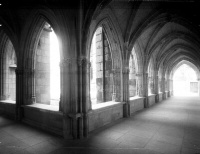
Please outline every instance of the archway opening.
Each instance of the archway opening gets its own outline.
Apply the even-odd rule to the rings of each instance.
[[[153,71],[153,63],[152,59],[151,59],[148,66],[148,95],[150,95],[154,93],[154,81],[153,78],[154,80]]]
[[[175,72],[173,78],[173,87],[174,95],[177,96],[198,96],[199,87],[198,84],[197,75],[193,68],[186,64],[182,64]]]
[[[46,22],[41,32],[40,37],[38,43],[36,55],[36,62],[35,66],[36,74],[35,78],[36,84],[36,103],[51,105],[59,106],[60,98],[60,55],[58,41],[56,35],[51,26],[51,25]]]
[[[113,95],[113,87],[114,83],[113,82],[112,57],[108,39],[104,30],[102,26],[99,26],[96,30],[93,36],[92,43],[91,41],[90,58],[90,98],[92,105],[93,105],[105,102],[112,101]]]
[[[4,58],[3,69],[3,81],[4,81],[3,85],[4,89],[3,87],[4,94],[3,99],[13,103],[15,103],[16,99],[16,77],[15,70],[17,67],[17,60],[14,48],[12,43],[8,38],[5,48],[4,55],[3,60]]]
[[[137,81],[138,83],[137,79],[138,67],[137,59],[135,51],[135,50],[133,47],[131,54],[130,53],[129,66],[129,71],[130,69],[129,74],[129,97],[133,97],[138,96],[138,85]]]

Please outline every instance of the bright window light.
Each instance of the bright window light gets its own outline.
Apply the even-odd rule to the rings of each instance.
[[[53,100],[58,101],[60,98],[60,66],[59,68],[60,60],[60,55],[58,41],[55,33],[54,32],[53,30],[50,34],[50,90],[51,100]]]
[[[91,64],[91,68],[90,72],[91,70],[90,74],[91,72],[90,76],[91,74],[90,79],[91,79],[90,84],[90,95],[92,103],[92,104],[96,104],[97,98],[97,93],[96,78],[96,32],[93,37],[91,48],[90,59]]]
[[[196,74],[194,70],[189,66],[185,64],[184,64],[178,68],[174,74],[173,80],[174,94],[176,96],[197,96],[198,94],[198,83]]]

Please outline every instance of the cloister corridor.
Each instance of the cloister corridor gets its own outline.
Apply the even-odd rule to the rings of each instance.
[[[90,133],[89,137],[79,140],[67,140],[60,137],[42,131],[24,124],[19,123],[8,119],[1,115],[0,120],[0,153],[3,154],[46,154],[46,153],[53,154],[94,154],[127,154],[131,153],[138,154],[195,154],[200,153],[200,120],[199,122],[200,114],[200,97],[180,97],[173,97],[156,104],[150,108],[147,108],[136,113],[129,118],[123,118],[113,123],[112,123]]]

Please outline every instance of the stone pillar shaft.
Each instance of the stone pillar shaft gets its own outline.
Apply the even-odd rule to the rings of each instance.
[[[150,107],[149,106],[148,97],[148,81],[149,83],[148,78],[148,73],[144,73],[143,80],[143,85],[144,89],[143,87],[144,93],[143,97],[144,96],[145,97],[144,106],[146,108]]]
[[[158,103],[159,101],[159,83],[158,85],[159,80],[158,82],[159,78],[157,74],[155,77],[155,78],[154,82],[155,80],[154,84],[155,86],[153,87],[155,87],[154,91],[156,96],[155,97],[155,102]]]
[[[130,117],[130,111],[129,96],[129,68],[124,68],[123,73],[123,100],[125,103],[123,109],[123,116],[126,117]]]
[[[17,69],[15,70],[16,74],[16,119],[20,121],[22,120],[23,116],[23,110],[21,106],[23,103],[24,105],[23,99],[24,101],[24,96],[23,98],[24,92],[24,71],[19,69]]]

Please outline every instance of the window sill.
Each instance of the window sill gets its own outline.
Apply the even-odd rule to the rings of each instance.
[[[115,105],[121,104],[125,104],[124,103],[118,102],[108,101],[110,102],[105,102],[93,105],[92,106],[92,110],[96,110],[104,108],[111,107]]]
[[[49,105],[42,104],[36,103],[35,104],[27,105],[22,106],[25,107],[37,109],[46,110],[50,111],[59,112],[59,106]]]
[[[1,103],[7,103],[12,104],[16,104],[16,101],[10,100],[0,100]]]
[[[130,97],[129,100],[135,100],[144,98],[145,97],[135,96],[134,97]]]
[[[147,96],[155,96],[157,94],[150,94]]]

